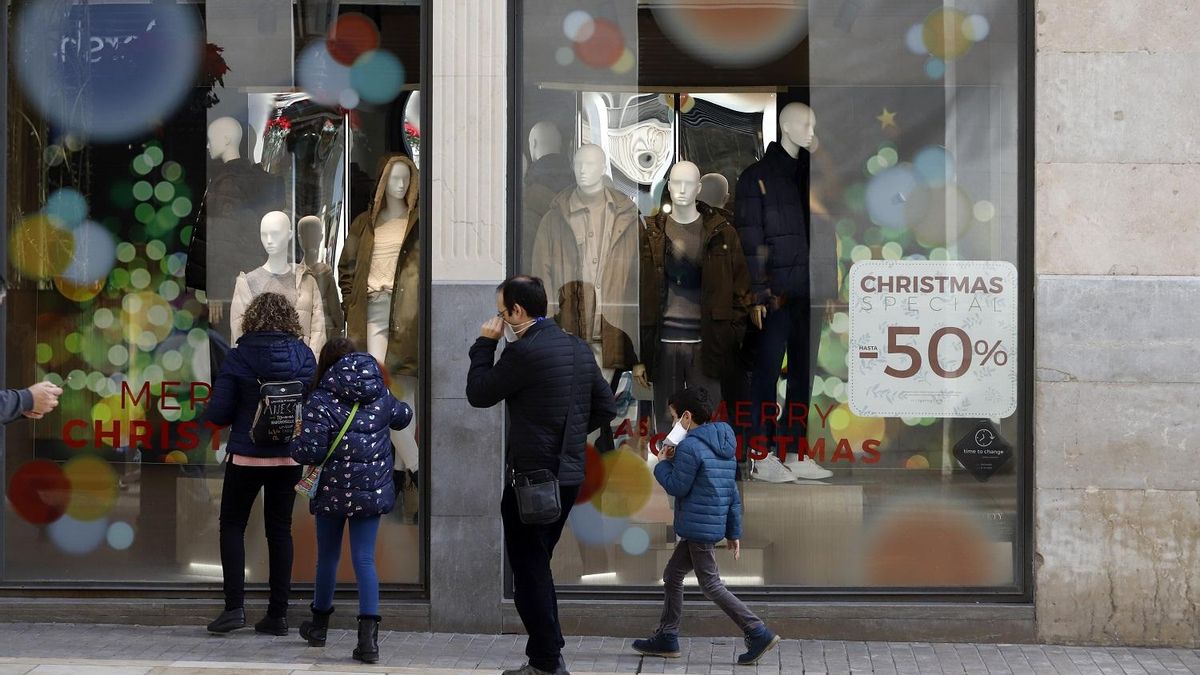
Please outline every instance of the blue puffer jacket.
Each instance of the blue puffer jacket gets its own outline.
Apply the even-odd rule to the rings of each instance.
[[[742,511],[740,494],[736,484],[736,439],[730,426],[724,422],[712,422],[692,429],[676,449],[673,459],[660,461],[655,467],[653,474],[669,495],[676,497],[674,528],[677,535],[685,540],[704,543],[715,543],[723,539],[734,540],[741,538]]]
[[[321,464],[350,413],[354,402],[360,405],[347,432],[322,470],[317,496],[310,502],[310,511],[315,514],[354,517],[374,516],[391,512],[396,500],[392,477],[394,454],[389,429],[403,429],[412,421],[413,413],[409,405],[395,399],[385,385],[377,361],[369,354],[353,353],[345,356],[331,366],[305,404],[301,434],[292,444],[291,457],[303,465]]]
[[[235,348],[229,351],[214,382],[213,391],[205,412],[205,420],[221,427],[232,425],[226,449],[229,453],[255,457],[288,457],[289,445],[265,446],[254,445],[250,440],[249,433],[259,401],[260,382],[301,381],[307,386],[315,375],[316,363],[312,351],[300,339],[281,332],[250,332],[240,337]]]

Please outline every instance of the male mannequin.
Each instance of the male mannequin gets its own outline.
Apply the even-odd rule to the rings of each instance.
[[[735,198],[735,220],[749,266],[754,301],[749,320],[762,331],[751,379],[752,436],[791,436],[793,441],[806,434],[806,427],[797,423],[789,429],[773,430],[772,409],[777,400],[777,385],[785,352],[788,366],[785,411],[808,409],[812,385],[811,363],[816,344],[811,318],[810,267],[811,231],[809,221],[808,192],[799,159],[801,150],[811,151],[816,148],[815,115],[807,105],[793,102],[784,107],[779,116],[780,141],[771,143],[762,159],[746,169],[739,178]],[[833,475],[810,458],[789,462],[786,473],[773,455],[752,474],[777,483],[793,477],[816,480]]]
[[[300,219],[298,226],[300,241],[304,254],[301,271],[311,274],[315,279],[322,298],[326,337],[341,336],[344,331],[344,315],[338,295],[336,282],[332,267],[323,260],[322,253],[325,236],[325,225],[319,216],[308,215]]]
[[[663,433],[670,425],[667,397],[682,388],[703,387],[713,396],[729,394],[721,389],[740,346],[749,310],[749,274],[737,232],[728,221],[727,212],[698,201],[702,177],[695,163],[682,160],[671,169],[667,185],[672,204],[650,220],[641,237],[640,267],[642,351],[643,361],[633,367],[633,377],[644,387],[653,379],[657,430]]]
[[[605,183],[607,159],[602,149],[594,145],[584,145],[576,151],[573,164],[576,185],[560,192],[539,224],[534,244],[532,271],[545,282],[553,313],[557,312],[558,323],[564,330],[588,341],[599,365],[611,382],[615,372],[629,369],[634,364],[636,349],[634,340],[638,330],[638,263],[639,217],[636,205],[626,196]]]
[[[417,411],[418,347],[420,343],[419,311],[420,265],[419,236],[419,173],[414,162],[404,154],[393,154],[383,158],[371,207],[353,220],[338,263],[338,282],[341,289],[347,335],[382,363],[394,393]],[[418,499],[414,481],[419,467],[419,448],[415,439],[416,424],[391,434],[397,453],[396,469],[405,472],[403,507],[405,519],[416,523]]]
[[[714,207],[725,209],[730,195],[730,188],[728,179],[720,173],[709,173],[700,178],[700,193],[698,197],[699,201]]]
[[[313,276],[303,271],[290,261],[293,239],[292,223],[288,215],[280,211],[274,211],[264,215],[260,222],[260,235],[261,247],[267,254],[266,263],[248,272],[237,274],[231,308],[232,338],[235,343],[242,333],[242,318],[253,297],[265,292],[279,293],[288,299],[296,309],[304,341],[318,355],[326,340],[325,323],[319,289]]]
[[[554,197],[572,185],[574,179],[570,161],[562,152],[562,135],[553,123],[541,120],[531,128],[528,141],[530,165],[525,175],[521,200],[522,210],[522,251],[521,266],[527,266],[531,263],[537,230],[542,219],[549,210]]]
[[[232,117],[220,117],[208,126],[208,145],[210,160],[210,181],[204,196],[189,247],[185,276],[188,287],[205,291],[209,302],[209,320],[212,325],[222,323],[226,306],[233,297],[233,281],[237,273],[250,271],[260,264],[257,232],[253,225],[262,213],[283,207],[284,184],[282,179],[267,173],[241,156],[240,148],[243,137],[242,126]]]

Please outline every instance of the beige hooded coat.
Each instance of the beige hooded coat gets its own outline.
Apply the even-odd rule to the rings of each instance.
[[[388,374],[414,376],[418,375],[420,257],[418,245],[418,218],[419,174],[415,163],[405,155],[393,154],[384,159],[373,201],[368,210],[354,218],[338,264],[338,282],[342,294],[347,334],[361,349],[366,350],[368,292],[367,287],[374,244],[374,232],[379,214],[384,205],[387,179],[395,163],[405,163],[411,175],[405,197],[408,208],[408,229],[405,235],[393,285],[388,347],[384,366]]]

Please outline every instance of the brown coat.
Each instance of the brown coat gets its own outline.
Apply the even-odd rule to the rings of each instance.
[[[604,264],[597,284],[601,290],[600,307],[601,321],[601,368],[629,369],[636,362],[636,342],[639,338],[638,317],[638,244],[641,226],[639,212],[633,200],[607,185],[604,189],[608,224],[604,253]],[[586,217],[586,210],[573,205],[572,197],[577,189],[573,186],[556,195],[540,224],[535,238],[531,273],[545,282],[551,310],[562,330],[589,340],[593,322],[593,310],[596,302],[594,289],[582,281],[581,252],[576,233],[570,224]]]
[[[737,232],[729,221],[729,214],[723,210],[697,203],[702,218],[701,303],[701,355],[703,371],[710,377],[721,378],[734,363],[745,331],[750,305],[750,280],[748,268]],[[656,356],[663,313],[667,297],[664,266],[667,214],[660,213],[649,221],[641,239],[640,252],[642,359],[650,377],[654,377]]]
[[[367,287],[374,244],[374,230],[378,216],[384,204],[387,178],[394,163],[402,162],[408,165],[411,175],[405,198],[408,208],[409,225],[400,254],[393,286],[388,348],[384,366],[389,374],[414,376],[418,375],[420,259],[418,229],[419,173],[413,161],[404,155],[393,155],[385,159],[372,205],[369,210],[354,219],[338,263],[339,285],[342,292],[347,334],[364,352],[366,348],[368,293]]]

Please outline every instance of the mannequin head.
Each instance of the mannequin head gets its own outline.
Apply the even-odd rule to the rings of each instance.
[[[293,235],[290,217],[282,211],[273,211],[266,214],[260,222],[260,238],[264,249],[268,255],[269,259],[274,259],[289,253]]]
[[[607,165],[607,158],[604,152],[599,146],[592,144],[585,144],[576,151],[573,164],[576,181],[579,191],[585,194],[597,194],[603,189]]]
[[[542,121],[535,124],[530,131],[528,142],[530,160],[536,161],[547,155],[561,153],[563,140],[558,128],[552,123],[547,121]]]
[[[243,136],[242,126],[233,118],[228,116],[216,119],[208,126],[207,135],[209,155],[213,159],[220,159],[227,162],[240,157],[240,146]]]
[[[300,218],[297,227],[300,239],[300,243],[304,251],[304,261],[311,265],[320,262],[320,255],[324,240],[324,224],[318,216],[311,215]]]
[[[708,205],[723,208],[728,201],[730,192],[729,181],[724,175],[717,173],[709,173],[701,177],[700,182],[701,186],[698,200]]]
[[[785,149],[794,157],[798,155],[798,149],[803,148],[811,150],[815,149],[816,142],[815,129],[815,115],[810,107],[802,103],[794,102],[784,107],[779,116],[779,127],[781,134],[781,142]]]
[[[396,162],[390,165],[389,173],[386,180],[385,193],[388,200],[394,200],[402,202],[406,196],[411,178],[411,171],[406,163]]]
[[[669,173],[668,188],[673,206],[676,210],[683,209],[693,209],[699,195],[701,184],[701,175],[698,167],[690,161],[680,161],[675,164]]]

